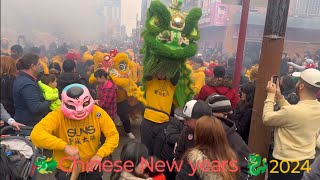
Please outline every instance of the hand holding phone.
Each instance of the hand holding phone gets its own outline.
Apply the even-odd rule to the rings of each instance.
[[[273,78],[273,83],[277,85],[278,79],[278,75],[273,75],[272,80]]]

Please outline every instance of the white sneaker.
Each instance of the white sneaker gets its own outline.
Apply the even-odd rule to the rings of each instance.
[[[135,138],[135,137],[132,133],[132,132],[128,133],[127,132],[127,136],[130,137],[128,138],[134,140]]]

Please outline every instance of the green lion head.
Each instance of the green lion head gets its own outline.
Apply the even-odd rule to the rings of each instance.
[[[188,12],[181,12],[180,7],[183,0],[172,0],[171,6],[167,7],[158,0],[151,1],[151,3],[147,13],[147,19],[145,23],[146,30],[142,33],[145,42],[143,50],[145,57],[143,61],[144,67],[144,76],[153,76],[160,72],[165,73],[168,78],[173,77],[176,72],[179,71],[180,66],[185,62],[186,58],[194,56],[197,51],[197,46],[196,42],[200,37],[198,26],[198,22],[202,14],[201,8],[195,8]]]
[[[143,82],[145,82],[148,77],[153,77],[160,73],[165,75],[168,80],[174,77],[176,73],[180,73],[180,79],[175,94],[175,98],[179,106],[182,107],[186,102],[192,98],[193,92],[191,88],[191,80],[189,76],[191,71],[186,67],[185,63],[186,59],[195,55],[198,49],[196,41],[200,38],[200,34],[198,26],[198,22],[202,14],[201,8],[195,8],[188,12],[182,12],[181,10],[182,0],[172,0],[171,4],[168,8],[158,0],[153,0],[147,12],[147,19],[145,23],[145,30],[142,34],[144,41],[144,46],[142,51],[145,55],[143,61]]]
[[[198,22],[202,14],[201,8],[195,8],[188,12],[180,12],[180,6],[183,1],[173,1],[170,7],[167,7],[158,0],[151,1],[151,3],[147,13],[147,19],[145,24],[146,28],[143,34],[146,46],[152,54],[160,55],[165,58],[172,60],[176,59],[185,60],[185,58],[194,56],[197,51],[197,45],[195,41],[200,38],[198,26]]]

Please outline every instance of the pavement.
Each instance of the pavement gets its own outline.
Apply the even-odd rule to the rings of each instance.
[[[140,133],[140,129],[141,119],[138,120],[132,121],[131,122],[132,128],[132,132],[136,137],[136,139],[134,140],[129,139],[124,131],[123,127],[117,127],[119,133],[120,139],[119,144],[115,151],[112,154],[112,159],[113,161],[118,160],[120,160],[120,154],[123,146],[127,143],[131,141],[141,142],[140,141],[140,137],[141,139]],[[39,180],[55,180],[54,173],[53,174],[43,175],[40,174],[34,179]],[[110,174],[112,173],[108,173],[104,172],[103,176],[103,180],[109,180],[110,178]],[[45,154],[47,157],[51,157],[52,152],[47,151]]]

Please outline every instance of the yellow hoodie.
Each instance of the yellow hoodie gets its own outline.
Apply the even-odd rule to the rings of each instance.
[[[44,75],[45,74],[49,74],[49,70],[47,64],[40,60],[39,62],[43,68]]]
[[[41,56],[39,60],[46,64],[48,64],[48,58],[45,56],[42,57]]]
[[[193,70],[190,76],[190,77],[193,81],[192,86],[192,88],[196,96],[200,91],[201,89],[205,84],[205,76],[204,69],[203,67],[201,68],[196,69],[198,70]]]
[[[93,60],[93,57],[88,51],[83,54],[83,58],[84,62],[85,62],[89,60]]]
[[[98,106],[94,106],[93,111],[84,120],[73,120],[66,118],[60,109],[51,112],[38,123],[34,128],[31,134],[31,140],[35,146],[46,149],[53,150],[53,157],[58,163],[58,168],[69,169],[72,161],[61,158],[66,158],[69,156],[64,151],[67,144],[79,148],[80,158],[84,163],[90,160],[93,156],[98,155],[103,158],[108,156],[117,148],[119,141],[119,135],[117,130],[113,121],[105,111]],[[99,148],[101,133],[103,133],[106,138],[105,143]]]
[[[59,64],[61,69],[62,69],[63,63],[63,62],[62,58],[58,55],[56,57],[55,55],[52,59],[52,63],[58,63]]]
[[[146,82],[146,106],[144,114],[144,118],[155,123],[164,123],[168,121],[169,121],[170,114],[173,101],[174,91],[175,93],[176,86],[172,84],[170,80],[158,80],[157,78],[153,78],[152,80]]]

